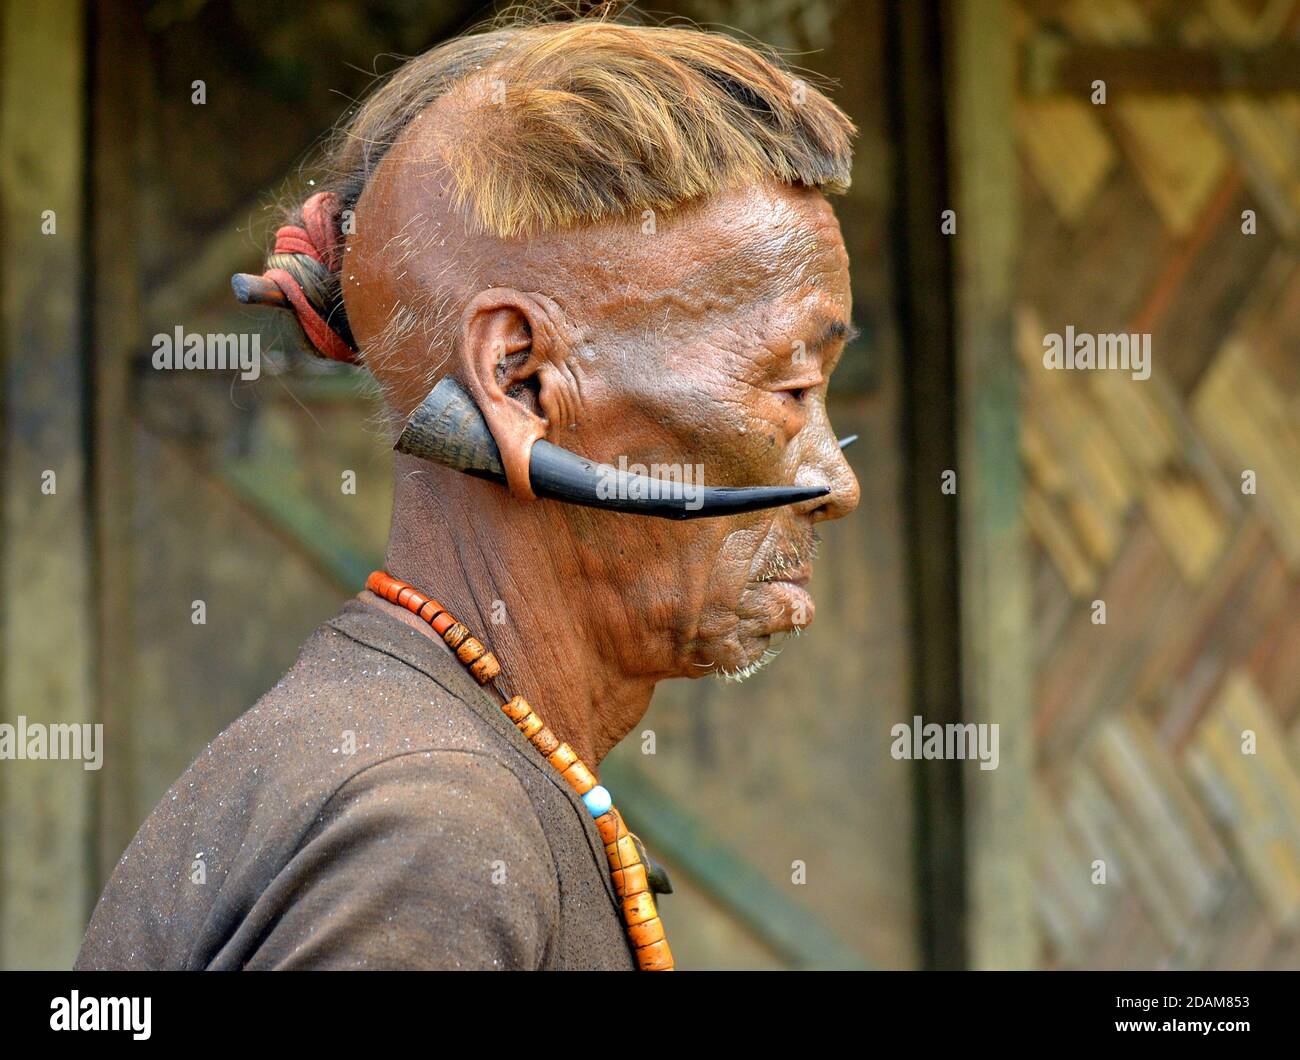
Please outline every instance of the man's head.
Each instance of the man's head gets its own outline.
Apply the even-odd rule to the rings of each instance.
[[[479,404],[500,450],[510,490],[399,455],[393,538],[397,551],[437,548],[426,527],[452,525],[475,537],[507,580],[542,565],[567,589],[559,618],[591,624],[604,655],[637,676],[745,675],[763,660],[772,635],[811,622],[813,606],[805,588],[816,522],[845,514],[857,504],[858,486],[837,446],[825,409],[826,382],[850,330],[851,299],[845,248],[825,193],[848,186],[852,123],[824,97],[768,59],[728,38],[691,31],[588,21],[517,28],[459,39],[411,62],[373,96],[343,129],[335,159],[342,207],[356,210],[341,256],[341,299],[352,336],[400,422],[443,374],[452,373]],[[599,462],[641,465],[659,475],[700,476],[710,486],[811,485],[832,491],[816,501],[741,516],[672,523],[533,499],[527,474],[530,446],[541,437]]]

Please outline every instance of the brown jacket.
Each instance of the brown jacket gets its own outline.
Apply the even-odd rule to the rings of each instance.
[[[373,608],[354,600],[309,639],[293,667],[271,691],[208,746],[152,811],[118,864],[94,912],[76,968],[253,969],[330,968],[633,969],[600,837],[585,806],[442,645]]]

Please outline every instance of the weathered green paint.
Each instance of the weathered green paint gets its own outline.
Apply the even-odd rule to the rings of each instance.
[[[1013,137],[1015,59],[1010,7],[1006,0],[955,0],[951,8],[952,70],[949,125],[960,236],[954,241],[957,269],[961,563],[963,721],[999,725],[1000,763],[996,770],[967,769],[965,775],[969,964],[976,969],[1031,968],[1037,957],[1032,887],[1032,724],[1029,620],[1031,599],[1021,501],[1023,475],[1019,451],[1019,384],[1011,311],[1018,233],[1019,176]]]
[[[39,4],[4,0],[0,12],[0,263],[3,321],[0,337],[0,377],[3,387],[0,457],[3,521],[0,533],[0,656],[4,722],[93,723],[89,505],[84,440],[82,277],[86,235],[81,197],[84,175],[84,11],[78,0],[53,0]],[[0,762],[0,958],[8,968],[66,968],[75,956],[92,900],[92,774],[78,761],[6,761]],[[55,210],[56,233],[42,235],[42,212]],[[56,493],[42,493],[42,475],[55,472]]]
[[[312,561],[323,574],[348,595],[357,592],[383,557],[366,557],[337,530],[333,520],[311,501],[296,493],[270,461],[254,462],[230,460],[220,465],[216,471],[222,481],[273,528],[290,539],[298,551]]]
[[[815,969],[865,969],[870,966],[865,956],[845,946],[830,928],[792,899],[781,893],[740,854],[730,849],[704,825],[696,813],[683,807],[635,771],[608,761],[601,768],[601,781],[617,794],[618,801],[631,825],[652,849],[684,872],[754,935],[796,967]],[[671,896],[659,899],[670,910]]]

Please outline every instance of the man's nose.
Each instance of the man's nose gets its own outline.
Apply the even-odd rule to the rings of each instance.
[[[796,480],[797,484],[803,486],[821,485],[830,487],[829,494],[796,506],[801,513],[808,515],[816,522],[840,518],[852,512],[858,505],[860,498],[860,485],[834,434],[828,429],[815,448],[815,452],[807,457]]]

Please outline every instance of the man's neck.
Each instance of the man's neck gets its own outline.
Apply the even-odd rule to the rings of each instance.
[[[474,544],[475,534],[448,533],[445,520],[434,514],[415,534],[392,535],[385,570],[436,600],[494,652],[502,668],[495,685],[507,696],[522,695],[560,740],[567,742],[591,769],[596,769],[606,753],[636,725],[649,706],[655,680],[629,678],[600,651],[598,621],[583,621],[583,592],[555,557],[544,552],[505,570],[490,566]],[[370,602],[437,640],[431,627],[406,610],[367,593]]]

